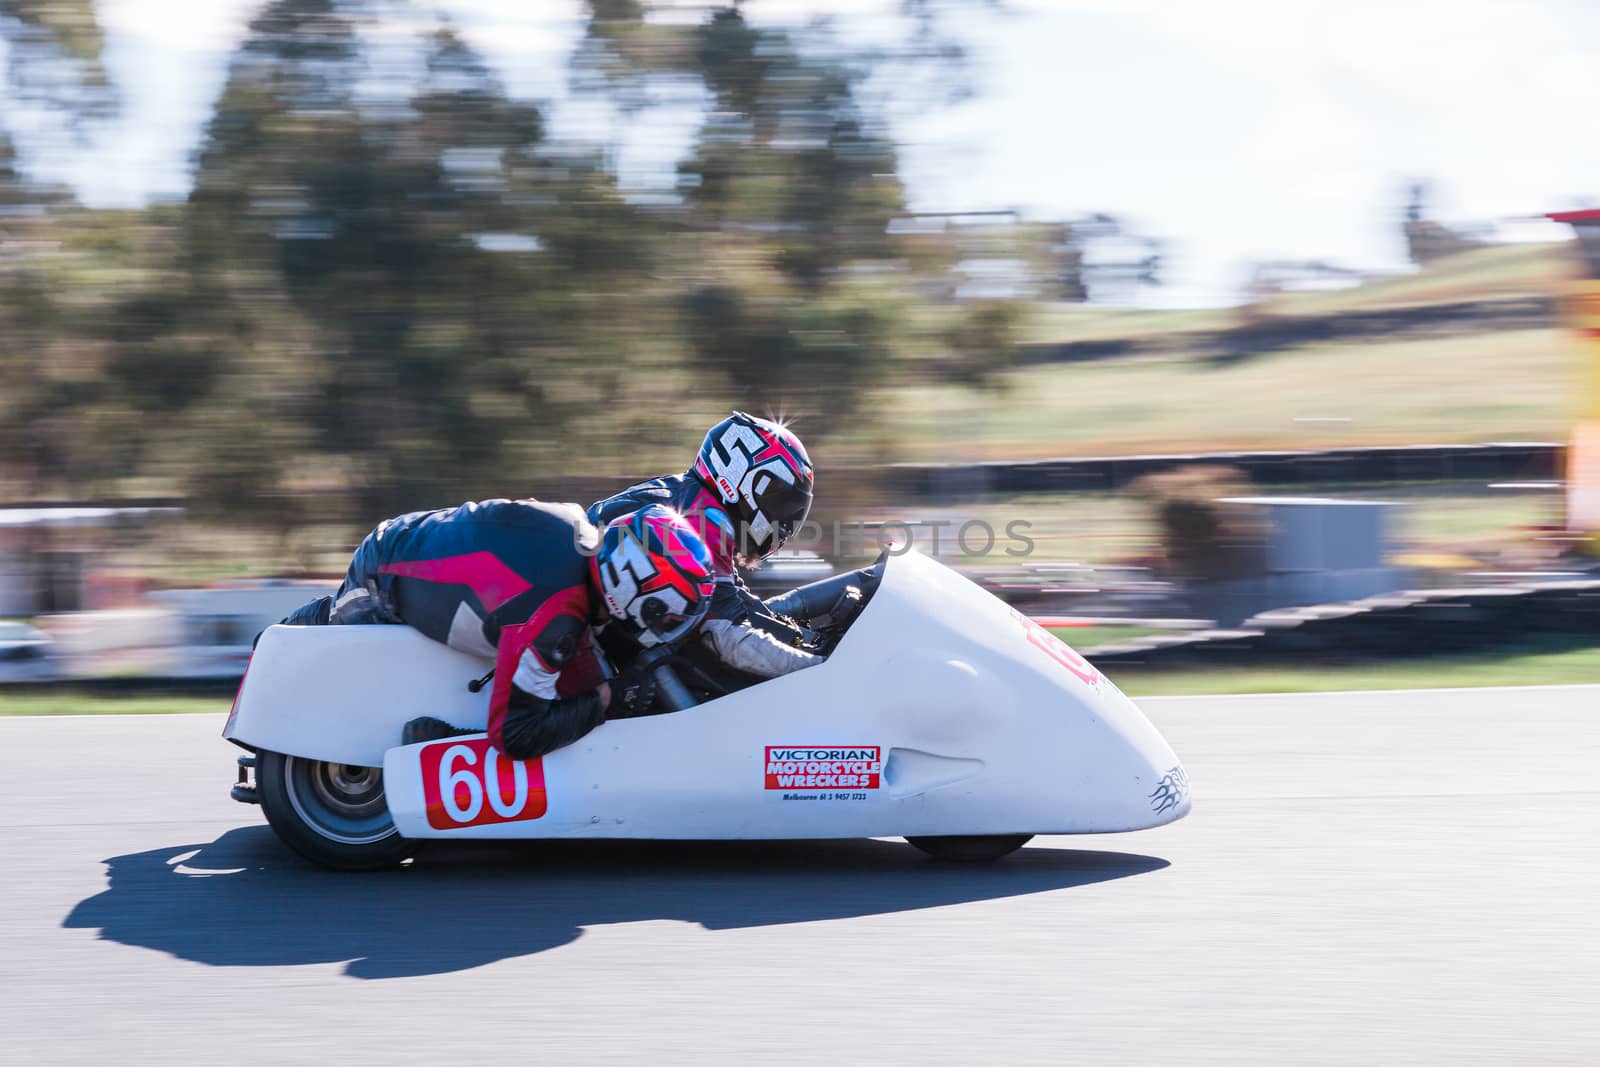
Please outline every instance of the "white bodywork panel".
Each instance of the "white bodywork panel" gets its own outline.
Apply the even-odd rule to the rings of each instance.
[[[493,663],[454,650],[404,625],[304,626],[274,625],[262,633],[223,735],[255,748],[359,766],[382,766],[385,751],[397,744],[406,721],[427,713],[465,727],[486,725],[489,690],[470,694],[466,683],[484,674]]]
[[[521,766],[493,753],[481,736],[403,747],[396,745],[405,721],[426,713],[466,727],[485,724],[488,693],[470,694],[465,684],[488,666],[399,626],[272,628],[263,638],[224,735],[254,747],[336,762],[383,767],[387,800],[400,832],[409,837],[805,838],[1026,833],[1095,833],[1141,829],[1176,820],[1190,811],[1188,781],[1171,748],[1132,702],[1079,656],[987,592],[933,560],[913,552],[889,559],[877,592],[829,661],[677,713],[607,722],[573,745]]]

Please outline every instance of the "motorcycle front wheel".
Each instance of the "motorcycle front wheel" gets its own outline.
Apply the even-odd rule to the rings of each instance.
[[[360,871],[393,867],[412,854],[414,842],[400,836],[389,813],[384,794],[381,769],[307,759],[263,750],[257,753],[256,787],[261,806],[274,832],[290,848],[312,862],[332,869]]]

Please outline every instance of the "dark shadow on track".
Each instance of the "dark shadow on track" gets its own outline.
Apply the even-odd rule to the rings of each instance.
[[[1167,860],[1125,853],[1026,848],[994,864],[972,866],[934,863],[907,844],[866,840],[791,842],[528,842],[505,845],[435,845],[410,867],[377,874],[336,874],[301,865],[262,826],[231,830],[208,845],[184,845],[110,858],[108,889],[79,903],[62,924],[69,928],[100,928],[101,938],[215,966],[276,966],[350,961],[345,973],[358,978],[390,978],[458,971],[571,943],[585,926],[665,919],[693,922],[712,930],[816,921],[897,912],[1071,888],[1166,868]]]

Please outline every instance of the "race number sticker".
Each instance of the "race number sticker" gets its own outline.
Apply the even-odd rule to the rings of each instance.
[[[1096,685],[1104,678],[1089,662],[1049,631],[1034,620],[1013,609],[1010,613],[1023,627],[1028,641],[1085,684]]]
[[[784,799],[867,799],[867,791],[880,789],[883,763],[880,746],[766,746],[765,751],[765,790],[784,790]]]
[[[430,827],[440,830],[537,819],[548,810],[542,760],[513,761],[506,758],[483,737],[475,740],[445,741],[427,745],[419,752],[427,817]]]

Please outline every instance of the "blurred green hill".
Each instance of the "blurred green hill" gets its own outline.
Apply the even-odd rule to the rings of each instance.
[[[1242,308],[1160,311],[1063,304],[1035,304],[1021,322],[1026,349],[1047,355],[1007,371],[984,394],[926,382],[901,391],[895,417],[916,459],[1003,458],[1358,445],[1564,439],[1570,425],[1578,349],[1559,325],[1555,299],[1571,270],[1564,244],[1522,244],[1484,248],[1440,259],[1411,274],[1371,279],[1345,289],[1280,293]]]

